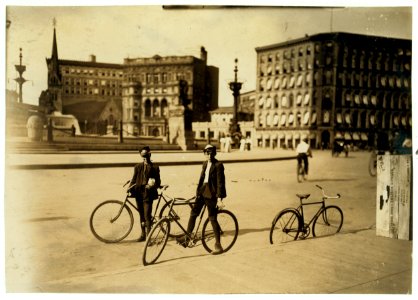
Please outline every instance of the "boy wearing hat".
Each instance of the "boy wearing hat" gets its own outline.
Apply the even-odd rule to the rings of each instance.
[[[196,202],[192,209],[188,223],[187,230],[188,234],[192,233],[195,223],[197,217],[200,213],[205,203],[208,209],[209,219],[213,228],[216,243],[215,244],[215,249],[211,254],[221,254],[223,251],[220,241],[220,228],[217,219],[217,202],[226,197],[225,179],[223,163],[219,161],[215,158],[216,154],[216,147],[212,145],[208,144],[203,151],[206,159],[203,163],[196,194]],[[186,247],[188,243],[188,236],[184,236],[176,240],[183,246]]]
[[[150,232],[152,223],[152,208],[153,200],[158,198],[158,193],[157,189],[161,183],[159,166],[155,164],[151,161],[151,151],[149,146],[145,146],[139,150],[140,154],[144,161],[134,166],[134,173],[130,183],[130,185],[136,184],[131,189],[131,195],[135,196],[140,217],[141,225],[141,235],[138,241],[145,241],[147,234]]]

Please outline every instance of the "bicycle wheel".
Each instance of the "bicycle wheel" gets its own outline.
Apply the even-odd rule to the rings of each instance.
[[[300,219],[300,215],[296,211],[292,209],[285,209],[278,213],[273,220],[272,225],[270,231],[270,243],[278,242],[282,243],[291,241],[296,240],[299,234],[301,225]]]
[[[168,219],[164,218],[156,223],[148,235],[146,240],[142,257],[143,264],[144,266],[155,263],[158,258],[159,258],[165,247],[167,242],[170,230],[170,223]]]
[[[314,237],[332,235],[339,232],[342,226],[343,222],[343,215],[342,211],[339,207],[335,206],[326,206],[322,211],[318,217],[314,220],[313,225],[312,231]]]
[[[108,200],[98,205],[93,211],[90,217],[90,228],[94,236],[99,240],[103,242],[110,243],[118,242],[127,237],[133,228],[134,220],[132,212],[130,208],[124,204],[124,202],[117,200]]]
[[[375,151],[372,151],[369,161],[369,165],[368,168],[370,176],[375,177],[377,174],[377,155]]]
[[[223,252],[226,252],[232,248],[237,239],[239,229],[238,222],[236,218],[233,213],[227,210],[218,210],[217,220],[220,227],[220,239],[223,250]],[[209,218],[207,218],[203,226],[202,233],[202,243],[204,248],[210,253],[215,249],[215,237],[213,231],[212,225],[210,222]]]
[[[172,211],[172,216],[169,218],[171,223],[171,228],[169,236],[174,238],[183,236],[185,232],[183,231],[187,229],[187,225],[191,210],[191,206],[190,203],[180,203],[174,205]],[[170,201],[164,205],[161,209],[159,214],[159,218],[168,217],[168,208],[171,202]],[[175,219],[183,226],[184,230],[182,230],[178,224],[173,220]]]

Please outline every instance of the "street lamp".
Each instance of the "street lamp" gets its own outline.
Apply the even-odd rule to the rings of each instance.
[[[238,122],[238,102],[242,85],[242,82],[238,82],[237,74],[238,72],[238,68],[237,66],[238,60],[236,57],[235,62],[235,67],[234,71],[235,75],[235,79],[233,82],[229,82],[229,87],[232,92],[233,92],[234,100],[234,106],[233,117],[232,122],[230,128],[230,133],[233,138],[236,138],[237,132],[239,136],[240,134],[240,128]]]

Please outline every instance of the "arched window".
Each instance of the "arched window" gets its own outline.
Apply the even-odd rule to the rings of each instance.
[[[161,102],[161,108],[162,116],[166,118],[168,117],[168,104],[166,99],[164,98]]]
[[[151,115],[151,103],[150,99],[146,99],[144,106],[145,115],[146,117],[150,117]]]
[[[159,117],[160,115],[160,110],[159,103],[157,99],[154,99],[152,109],[152,115],[155,117]]]

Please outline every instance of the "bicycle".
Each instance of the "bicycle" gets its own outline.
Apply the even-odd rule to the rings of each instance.
[[[335,234],[341,230],[343,223],[343,212],[337,205],[326,205],[324,200],[333,199],[337,199],[341,197],[340,193],[335,196],[327,196],[322,186],[316,185],[322,192],[322,200],[318,201],[303,203],[304,200],[309,198],[310,194],[296,194],[300,201],[300,205],[296,208],[287,208],[279,212],[273,219],[270,231],[270,242],[272,245],[275,241],[286,242],[298,239],[296,238],[305,239],[310,235],[310,227],[312,223],[312,231],[313,237],[325,236]],[[309,205],[314,205],[316,204],[321,206],[319,208],[308,223],[305,222],[305,217],[303,207]]]
[[[162,253],[167,243],[171,228],[171,224],[175,224],[181,229],[183,234],[187,237],[185,246],[191,248],[198,245],[201,242],[206,251],[210,253],[214,250],[215,239],[212,227],[208,218],[204,221],[201,234],[199,230],[206,208],[206,204],[199,215],[199,222],[193,233],[187,233],[186,229],[179,222],[176,217],[177,213],[172,209],[179,204],[192,204],[196,197],[193,197],[189,199],[177,198],[169,203],[168,215],[159,220],[153,227],[146,240],[142,256],[142,261],[144,266],[154,264],[158,259]],[[218,206],[218,212],[217,219],[219,224],[221,236],[221,242],[223,250],[223,253],[229,251],[237,240],[239,228],[237,219],[233,213]]]
[[[134,185],[127,187],[125,201],[115,200],[107,200],[99,204],[92,212],[90,219],[90,229],[94,236],[99,240],[106,243],[114,243],[119,242],[126,238],[133,229],[134,221],[132,210],[133,209],[139,213],[138,209],[134,203],[128,199],[134,198],[129,191]],[[154,224],[164,216],[165,210],[169,207],[169,203],[174,199],[163,194],[163,192],[169,185],[164,185],[159,188],[159,195],[157,204],[152,217],[152,223]],[[178,220],[186,220],[190,211],[190,206],[179,205],[174,217]],[[182,235],[179,229],[174,226],[174,229],[170,236],[175,237]],[[157,216],[158,209],[162,200],[165,202]],[[125,187],[130,182],[129,180],[122,186]]]

